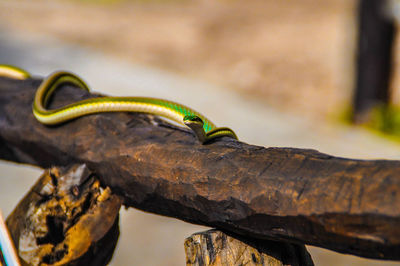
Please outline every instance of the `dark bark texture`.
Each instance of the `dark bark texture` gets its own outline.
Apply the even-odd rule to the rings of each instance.
[[[60,125],[51,127],[40,124],[32,115],[31,107],[35,91],[41,81],[31,79],[22,81],[0,78],[0,155],[2,159],[37,165],[46,168],[55,165],[69,165],[73,163],[84,163],[101,178],[102,184],[109,187],[123,198],[126,206],[181,219],[193,223],[211,226],[251,238],[289,241],[314,245],[342,252],[372,258],[400,260],[400,162],[383,160],[370,161],[339,158],[320,153],[314,150],[287,148],[267,148],[250,145],[226,137],[202,146],[190,130],[173,126],[151,115],[128,113],[111,113],[86,116]],[[83,99],[97,96],[76,88],[64,85],[52,100],[52,108]]]

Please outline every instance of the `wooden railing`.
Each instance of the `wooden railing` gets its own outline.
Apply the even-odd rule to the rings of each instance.
[[[201,264],[201,260],[208,256],[208,264],[221,262],[224,252],[215,243],[231,243],[237,247],[241,245],[255,264],[265,255],[283,261],[298,261],[292,265],[313,264],[303,244],[313,245],[344,253],[370,258],[400,260],[400,161],[376,160],[354,160],[335,157],[312,150],[288,148],[265,148],[226,138],[220,139],[207,145],[200,144],[189,130],[173,126],[152,115],[119,113],[93,115],[80,118],[56,127],[45,126],[36,121],[32,114],[31,106],[36,88],[40,84],[40,80],[17,81],[0,77],[0,158],[49,168],[55,165],[69,169],[74,164],[84,165],[99,181],[104,188],[108,188],[124,205],[221,230],[194,235],[186,241],[187,263]],[[52,102],[53,107],[95,96],[77,88],[67,86],[56,94]]]

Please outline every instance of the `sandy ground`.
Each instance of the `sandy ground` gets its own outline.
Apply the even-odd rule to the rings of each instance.
[[[334,155],[356,158],[383,158],[400,159],[400,146],[361,130],[324,122],[333,107],[340,104],[348,96],[347,78],[339,73],[349,74],[344,70],[349,69],[344,56],[336,49],[348,41],[337,30],[351,30],[351,2],[329,0],[323,8],[316,5],[317,1],[302,1],[308,5],[292,3],[296,8],[282,15],[282,9],[289,4],[266,2],[244,11],[236,3],[229,9],[222,3],[201,2],[182,6],[175,3],[166,6],[130,4],[119,6],[104,5],[99,7],[88,4],[80,8],[68,2],[51,1],[38,1],[47,5],[38,7],[37,2],[19,1],[0,1],[0,22],[3,29],[0,33],[0,61],[21,66],[38,75],[45,75],[57,69],[68,69],[80,74],[98,91],[114,95],[145,95],[162,97],[182,102],[204,112],[217,123],[233,127],[242,141],[265,146],[286,146],[312,148]],[[121,226],[121,237],[112,265],[184,265],[183,241],[185,237],[204,228],[167,218],[149,214],[130,209],[122,211]],[[38,169],[2,162],[0,166],[0,207],[7,214],[27,190],[40,173]],[[308,246],[316,265],[400,265],[395,263],[367,260],[328,251]],[[252,31],[240,41],[231,37]],[[254,41],[259,38],[266,41],[262,46]],[[300,38],[305,35],[313,40],[309,42]],[[257,78],[248,76],[261,71]],[[265,84],[251,86],[239,84]],[[244,17],[245,11],[252,15]],[[280,37],[287,41],[279,43]],[[300,26],[293,30],[293,24]],[[193,54],[194,48],[200,52]],[[311,13],[309,7],[315,7]],[[232,87],[237,93],[232,93]]]

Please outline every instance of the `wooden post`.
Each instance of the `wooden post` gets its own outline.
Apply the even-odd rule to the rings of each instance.
[[[390,91],[389,89],[393,55],[392,51],[395,32],[394,22],[386,12],[387,0],[360,0],[358,10],[358,40],[356,69],[357,73],[355,91],[353,102],[353,120],[357,123],[368,122],[371,109],[379,105],[387,105],[390,100]]]
[[[282,265],[291,266],[314,266],[312,260],[304,245],[300,245],[282,242],[266,240],[260,241],[248,239],[237,236],[231,236],[221,231],[215,230],[210,230],[194,234],[185,240],[186,266],[208,266],[231,265],[253,265],[278,266]]]
[[[122,200],[111,192],[109,188],[101,189],[97,177],[88,170],[87,165],[74,165],[64,168],[53,168],[45,171],[36,183],[8,217],[6,222],[17,250],[22,265],[40,265],[44,264],[71,265],[107,265],[113,254],[119,235],[118,216]]]

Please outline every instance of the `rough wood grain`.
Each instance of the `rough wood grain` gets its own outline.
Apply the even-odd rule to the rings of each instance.
[[[314,266],[311,257],[303,245],[279,242],[267,240],[261,241],[244,239],[237,236],[230,236],[218,230],[209,230],[207,231],[194,234],[186,239],[184,244],[186,256],[186,265],[191,266],[208,266],[231,265],[241,265],[280,266]]]
[[[75,165],[65,168],[54,168],[45,171],[36,183],[8,217],[6,222],[21,261],[22,265],[107,265],[111,259],[119,237],[118,217],[121,201],[119,197],[112,194],[109,188],[101,190],[98,179],[91,173],[85,165]]]
[[[37,122],[30,111],[34,93],[41,80],[16,81],[3,78],[0,82],[0,156],[4,159],[47,167],[54,165],[66,165],[72,162],[86,163],[91,170],[99,174],[102,182],[123,197],[126,205],[151,212],[178,218],[189,222],[211,226],[255,238],[295,241],[371,258],[392,259],[400,260],[400,162],[381,160],[375,161],[353,160],[334,157],[311,150],[287,148],[267,148],[250,145],[230,139],[221,139],[208,145],[200,145],[190,131],[169,125],[154,117],[140,114],[113,113],[88,116],[58,126],[48,127]],[[66,86],[54,96],[53,107],[95,96],[78,89]]]

